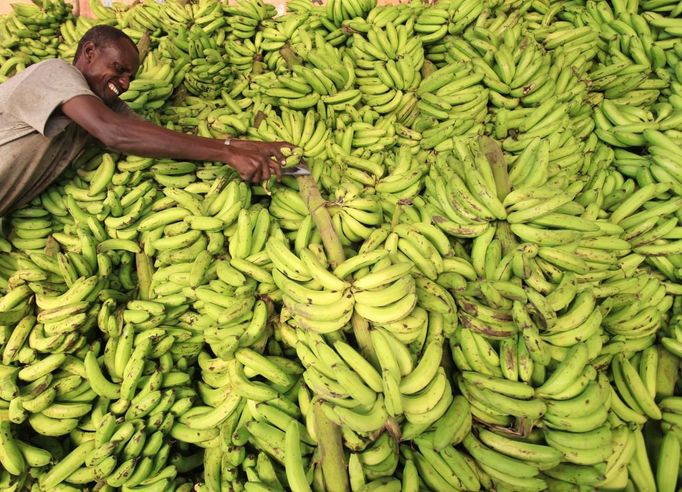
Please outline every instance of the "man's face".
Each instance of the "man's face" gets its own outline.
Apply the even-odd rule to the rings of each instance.
[[[139,63],[137,49],[127,40],[121,39],[98,47],[91,43],[84,47],[85,66],[83,73],[92,91],[108,105],[112,105],[122,93],[128,89],[129,85],[138,69]]]

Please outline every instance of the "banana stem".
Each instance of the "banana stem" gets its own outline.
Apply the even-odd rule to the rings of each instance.
[[[293,66],[302,64],[302,60],[293,50],[289,45],[286,45],[280,49],[280,54],[287,64],[287,65],[290,70]]]
[[[502,201],[511,190],[511,184],[509,179],[507,162],[497,141],[487,136],[481,136],[479,139],[479,146],[482,152],[490,163],[495,181],[497,194],[498,198]]]
[[[369,322],[364,318],[356,313],[352,314],[351,323],[356,342],[360,349],[360,352],[364,357],[375,365],[378,365],[378,360],[370,337],[369,326]]]
[[[498,142],[487,136],[481,136],[479,139],[479,148],[490,164],[495,182],[497,195],[501,202],[511,192],[511,184],[509,178],[507,162]],[[497,223],[497,230],[496,235],[502,244],[503,254],[507,253],[517,246],[517,242],[507,222],[501,221]]]
[[[314,415],[318,436],[318,444],[320,451],[320,461],[327,492],[349,492],[350,490],[341,432],[338,426],[326,417],[319,402],[314,405]],[[334,230],[329,212],[312,176],[298,176],[297,180],[299,187],[299,192],[312,216],[314,222],[319,231],[330,265],[334,267],[343,262],[345,257],[342,245]]]
[[[138,274],[138,294],[140,299],[145,300],[151,299],[150,292],[152,276],[154,272],[154,268],[151,259],[143,252],[135,253],[136,266],[136,270]]]
[[[137,45],[139,56],[139,60],[141,64],[149,51],[151,43],[150,35],[148,30],[145,30]]]
[[[342,245],[337,236],[333,227],[330,215],[325,206],[325,202],[321,196],[313,177],[311,176],[300,176],[296,178],[299,185],[299,192],[306,204],[316,226],[319,229],[321,237],[330,265],[334,268],[345,260],[345,256]]]
[[[339,427],[328,419],[322,409],[320,401],[315,403],[313,408],[318,438],[318,446],[320,450],[320,459],[325,486],[328,492],[349,492],[350,488],[347,473],[347,466],[342,445],[342,437]]]

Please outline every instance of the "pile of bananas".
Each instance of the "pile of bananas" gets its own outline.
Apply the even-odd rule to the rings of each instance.
[[[12,13],[2,18],[0,25],[0,78],[0,83],[13,75],[22,71],[31,64],[47,59],[59,56],[59,41],[58,34],[62,23],[72,21],[72,5],[62,0],[45,0],[39,4],[17,3],[11,4]]]
[[[146,57],[135,78],[130,84],[128,90],[121,95],[121,99],[132,109],[141,113],[160,109],[172,95],[175,89],[182,80],[182,71],[176,73],[171,66],[171,62],[161,59],[156,59],[156,54],[152,53]],[[181,75],[176,77],[177,73]]]
[[[209,137],[292,142],[291,165],[304,157],[323,199],[311,204],[305,182],[291,178],[249,187],[225,164],[121,156],[92,147],[36,200],[5,218],[0,236],[0,490],[248,491],[450,491],[677,490],[681,462],[682,394],[679,383],[682,348],[682,9],[677,0],[592,0],[586,1],[446,0],[379,6],[372,0],[291,1],[283,15],[261,0],[140,2],[134,5],[90,3],[95,19],[73,18],[67,3],[45,0],[18,5],[0,21],[1,75],[7,77],[49,56],[73,57],[79,37],[96,22],[117,26],[137,41],[149,33],[150,49],[123,100],[145,117],[173,129]]]

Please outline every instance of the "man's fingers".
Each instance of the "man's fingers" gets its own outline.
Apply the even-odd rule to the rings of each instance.
[[[248,182],[252,182],[255,176],[257,169],[256,167],[250,167],[242,176],[244,180]]]
[[[273,156],[275,160],[280,167],[283,167],[286,163],[286,158],[281,152],[277,151],[273,153]]]
[[[252,176],[252,180],[250,180],[254,183],[259,183],[262,181],[262,177],[261,172],[262,171],[260,167],[256,168]]]
[[[269,163],[269,167],[273,170],[277,177],[277,182],[281,181],[282,177],[282,167],[277,165],[273,163]]]
[[[265,165],[261,166],[261,182],[266,181],[270,179],[271,173],[270,166],[266,163]]]
[[[292,151],[296,148],[296,146],[288,143],[286,142],[278,142],[276,146],[274,148],[274,152],[277,158],[279,159],[283,157],[282,148],[286,148]]]

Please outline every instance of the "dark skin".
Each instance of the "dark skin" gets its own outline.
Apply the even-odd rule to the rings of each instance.
[[[132,118],[112,111],[111,106],[118,101],[118,96],[127,90],[139,66],[137,48],[127,39],[122,39],[97,47],[92,41],[85,44],[80,57],[74,62],[74,66],[83,74],[90,88],[98,97],[84,95],[74,97],[61,105],[63,113],[108,148],[118,152],[148,157],[183,160],[216,161],[226,163],[236,170],[245,181],[254,182],[267,181],[273,174],[280,180],[282,173],[280,164],[285,160],[280,149],[284,147],[294,148],[286,142],[260,142],[241,140],[231,140],[229,147],[222,140],[200,137],[172,131],[141,119]]]

